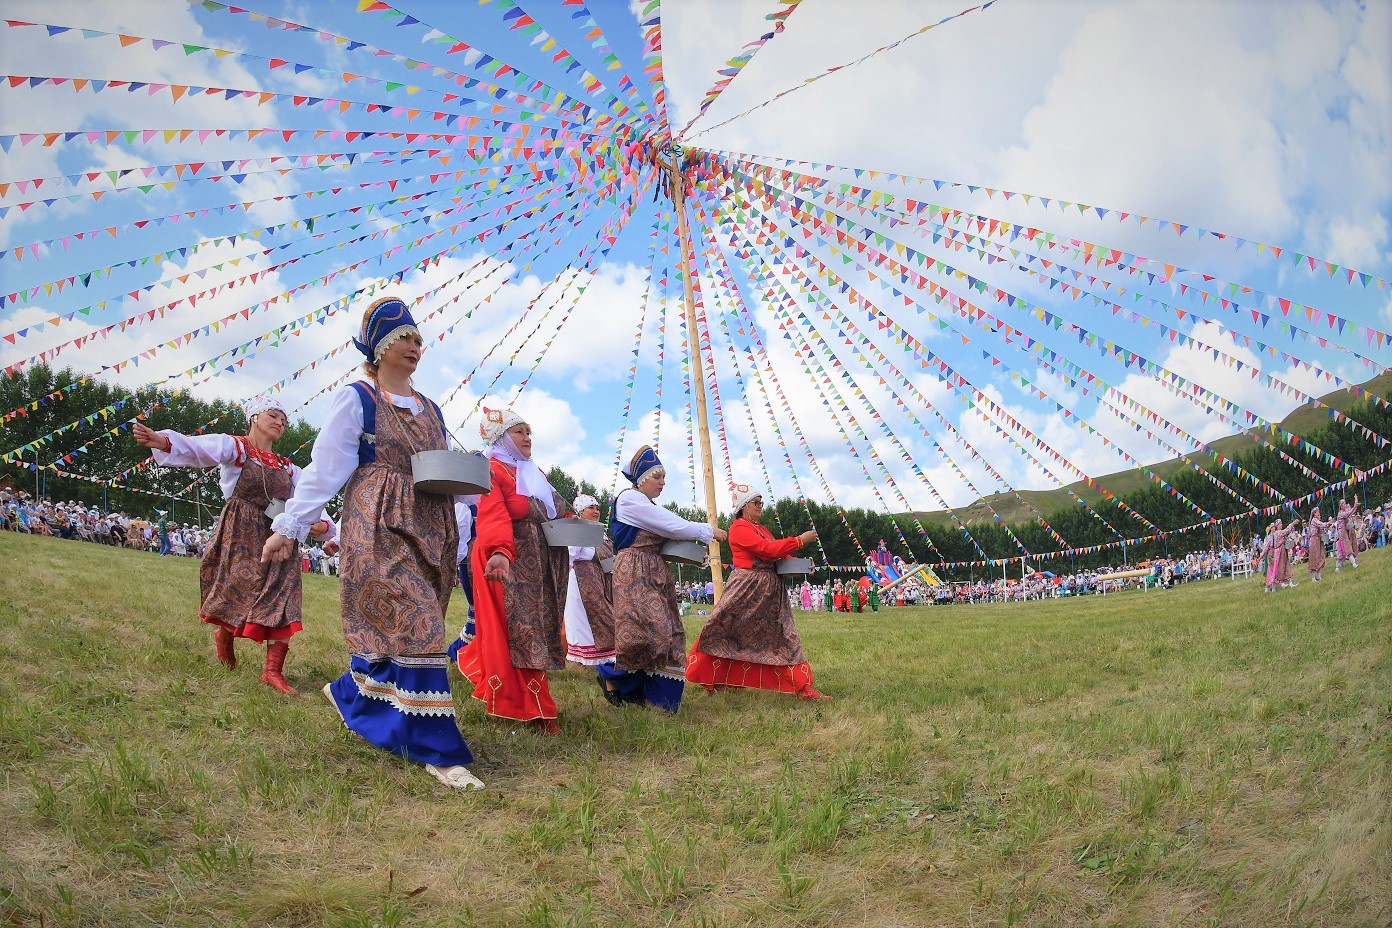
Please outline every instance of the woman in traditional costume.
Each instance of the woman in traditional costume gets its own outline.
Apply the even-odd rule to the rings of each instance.
[[[704,686],[710,693],[723,686],[753,688],[793,694],[806,699],[825,698],[813,688],[811,669],[803,651],[782,580],[776,572],[777,561],[789,556],[818,537],[813,529],[791,538],[777,539],[758,521],[764,507],[761,493],[741,484],[734,488],[733,506],[735,515],[728,532],[734,570],[721,599],[708,618],[688,658],[686,681]]]
[[[624,475],[633,486],[617,495],[611,521],[611,532],[616,552],[613,578],[616,658],[614,664],[599,664],[600,681],[611,704],[644,703],[673,714],[678,711],[684,687],[686,664],[685,638],[674,581],[659,550],[667,540],[724,541],[727,533],[708,524],[688,521],[655,503],[665,486],[666,471],[652,447],[645,446],[634,455]]]
[[[599,547],[569,547],[571,570],[565,605],[566,660],[584,666],[612,665],[616,653],[614,645],[612,574],[603,571],[602,562],[614,557],[612,540],[606,534]],[[599,502],[590,496],[580,494],[571,506],[581,519],[598,522],[600,517]]]
[[[339,570],[344,634],[351,654],[349,671],[322,689],[349,729],[373,745],[423,764],[430,775],[451,788],[483,788],[466,767],[473,757],[456,724],[445,655],[445,618],[456,578],[461,536],[453,497],[416,489],[410,461],[415,452],[450,449],[451,442],[438,406],[412,388],[424,343],[404,301],[386,296],[367,308],[356,345],[365,356],[367,378],[335,393],[329,414],[316,439],[311,461],[284,512],[275,519],[261,559],[278,562],[287,557],[331,498],[344,489]]]
[[[243,638],[266,646],[262,681],[285,695],[299,695],[282,674],[291,638],[301,630],[302,584],[297,557],[285,563],[260,564],[261,549],[271,533],[271,521],[264,510],[274,501],[290,498],[301,472],[289,459],[274,453],[272,448],[289,424],[282,404],[273,397],[257,397],[243,406],[248,422],[247,435],[208,434],[187,436],[172,430],[154,431],[137,422],[132,429],[136,441],[149,449],[159,466],[219,467],[219,481],[226,503],[200,567],[200,618],[213,626],[217,659],[230,670],[236,668],[235,638]],[[333,543],[335,528],[326,520],[319,520],[310,529],[311,536]]]
[[[557,710],[545,673],[565,668],[565,649],[561,638],[569,570],[568,549],[547,545],[541,523],[567,514],[567,506],[532,459],[532,427],[514,411],[485,409],[481,433],[489,448],[492,489],[479,503],[477,535],[471,556],[472,573],[489,581],[474,587],[475,638],[457,651],[457,666],[474,686],[473,696],[483,702],[489,715],[525,722],[543,734],[558,735]]]
[[[1340,571],[1344,562],[1349,561],[1354,568],[1358,567],[1357,554],[1359,549],[1358,544],[1359,521],[1356,512],[1347,499],[1340,499],[1335,521],[1335,537],[1336,573]]]
[[[1325,532],[1334,524],[1333,520],[1322,520],[1320,507],[1314,507],[1307,522],[1306,535],[1307,553],[1307,567],[1313,582],[1319,582],[1322,578],[1322,571],[1326,561]]]
[[[800,589],[800,608],[804,611],[811,611],[813,607],[813,598],[809,581],[804,580]]]
[[[1265,586],[1266,592],[1271,592],[1280,586],[1291,587],[1297,586],[1291,578],[1290,557],[1290,549],[1287,542],[1295,533],[1300,520],[1295,518],[1289,526],[1284,526],[1282,520],[1277,519],[1269,529],[1264,546],[1267,560],[1266,582]]]

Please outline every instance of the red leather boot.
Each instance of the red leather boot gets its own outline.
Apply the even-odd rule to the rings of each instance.
[[[260,680],[285,695],[296,696],[300,693],[289,685],[283,675],[284,662],[288,652],[288,643],[284,641],[272,641],[267,643],[266,649],[265,668]]]
[[[215,627],[215,643],[216,657],[227,669],[232,670],[236,669],[237,661],[234,648],[234,636],[231,630],[219,625]]]

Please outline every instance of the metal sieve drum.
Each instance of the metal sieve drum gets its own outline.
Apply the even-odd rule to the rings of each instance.
[[[781,575],[809,574],[812,570],[812,563],[810,558],[788,557],[779,560],[776,565],[776,572]]]
[[[451,450],[432,450],[414,454],[410,457],[415,488],[423,492],[442,495],[467,495],[488,493],[491,486],[489,463],[485,457]]]
[[[614,569],[615,557],[609,557],[598,560],[598,563],[602,572],[608,574],[612,574]]]
[[[555,547],[584,547],[595,548],[602,544],[605,529],[600,523],[572,517],[543,522],[542,527],[548,545]]]
[[[661,555],[665,560],[698,567],[706,566],[708,562],[709,552],[707,545],[697,541],[683,541],[673,540],[663,544],[661,548]]]
[[[282,499],[273,499],[264,511],[267,518],[273,520],[285,511],[286,505],[286,501]]]

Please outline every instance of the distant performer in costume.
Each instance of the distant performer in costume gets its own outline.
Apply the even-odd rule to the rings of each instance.
[[[614,557],[613,544],[607,534],[598,548],[584,547],[569,547],[571,571],[565,605],[566,660],[585,666],[612,665],[616,653],[614,643],[612,574],[604,571],[600,563]],[[575,498],[572,508],[583,519],[598,522],[600,518],[600,507],[597,500],[587,494]]]
[[[316,439],[311,462],[263,550],[263,561],[286,559],[331,498],[343,488],[342,547],[339,569],[344,636],[351,654],[349,670],[322,690],[349,729],[373,745],[423,764],[432,776],[452,789],[481,788],[483,784],[466,769],[472,755],[456,724],[445,653],[447,609],[456,579],[461,537],[454,497],[417,490],[410,461],[415,452],[449,449],[451,443],[438,406],[412,388],[424,342],[404,301],[386,296],[367,307],[356,346],[365,354],[367,379],[335,392],[331,409]]]
[[[665,487],[666,471],[652,447],[645,446],[634,455],[624,475],[633,486],[617,495],[610,524],[616,557],[613,577],[616,657],[613,665],[600,664],[598,670],[607,700],[616,705],[628,703],[646,704],[674,714],[678,711],[684,688],[686,661],[685,637],[674,580],[659,550],[667,540],[724,541],[727,534],[704,523],[690,522],[654,502]]]
[[[1326,559],[1325,532],[1334,524],[1333,520],[1322,520],[1320,507],[1313,507],[1306,527],[1307,567],[1313,582],[1321,581]]]
[[[1277,519],[1269,529],[1264,544],[1264,551],[1267,565],[1265,590],[1270,593],[1278,587],[1295,587],[1295,583],[1291,578],[1290,556],[1291,552],[1288,540],[1292,538],[1300,521],[1296,519],[1288,526],[1283,525],[1282,520]]]
[[[713,691],[722,686],[753,688],[793,694],[809,699],[826,698],[812,687],[812,671],[804,654],[782,579],[776,572],[776,563],[817,538],[813,529],[791,538],[777,539],[758,521],[764,507],[761,493],[741,484],[734,488],[733,505],[735,516],[728,532],[734,570],[722,598],[711,613],[691,651],[685,679]]]
[[[473,685],[473,696],[483,702],[489,715],[525,722],[542,734],[558,735],[557,710],[545,673],[564,668],[564,647],[561,636],[569,569],[568,549],[547,545],[541,523],[566,515],[568,507],[532,459],[532,428],[515,411],[485,409],[480,431],[489,448],[492,489],[480,502],[471,566],[474,576],[486,579],[474,587],[475,638],[457,651],[457,666]]]
[[[213,434],[187,436],[172,430],[154,431],[137,422],[132,433],[139,444],[151,449],[155,462],[161,466],[219,467],[219,481],[226,503],[200,565],[200,618],[213,625],[217,659],[230,670],[236,668],[235,638],[244,638],[267,646],[262,681],[285,695],[298,695],[282,675],[291,637],[301,631],[302,581],[298,555],[285,562],[261,564],[260,551],[271,533],[271,520],[265,511],[272,501],[290,498],[301,473],[288,459],[273,452],[273,443],[283,435],[289,421],[278,399],[260,396],[244,405],[249,428],[246,435]],[[309,534],[334,546],[336,530],[326,519],[311,525]]]
[[[1358,540],[1360,521],[1355,510],[1347,499],[1340,499],[1335,520],[1335,537],[1336,573],[1340,571],[1345,561],[1349,561],[1354,568],[1358,567],[1357,554],[1359,550]]]

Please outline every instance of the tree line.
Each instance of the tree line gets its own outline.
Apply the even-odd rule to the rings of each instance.
[[[0,413],[23,408],[24,412],[0,424],[0,454],[19,448],[108,406],[120,404],[111,414],[73,427],[55,440],[0,467],[14,485],[50,498],[73,499],[134,515],[148,515],[156,509],[172,509],[176,520],[208,523],[223,501],[215,478],[205,478],[188,490],[197,473],[184,468],[135,467],[149,456],[131,437],[127,422],[139,413],[152,428],[244,434],[247,425],[239,405],[146,387],[131,391],[99,381],[84,381],[81,372],[39,365],[0,377]],[[1086,508],[1076,502],[1041,514],[1049,529],[1035,520],[972,522],[964,530],[951,523],[788,498],[771,501],[762,518],[776,534],[794,534],[815,526],[831,565],[860,564],[882,539],[892,554],[914,561],[933,563],[1018,559],[1022,547],[1035,555],[1026,568],[1062,572],[1206,549],[1221,540],[1218,528],[1202,529],[1093,553],[1045,557],[1063,549],[1054,532],[1076,549],[1154,534],[1129,508],[1166,534],[1203,520],[1171,491],[1153,484],[1125,495],[1124,504],[1102,499]],[[1239,497],[1263,507],[1305,495],[1345,474],[1308,449],[1311,444],[1363,471],[1387,460],[1387,453],[1348,425],[1333,421],[1307,434],[1299,448],[1287,442],[1279,450],[1317,475],[1314,479],[1282,458],[1276,449],[1258,445],[1229,459],[1251,477],[1211,461],[1203,474],[1189,468],[1167,480],[1176,492],[1218,520],[1245,512]],[[276,449],[302,466],[307,465],[316,429],[301,418],[293,421]],[[547,476],[567,501],[584,492],[600,500],[603,517],[608,519],[608,490],[574,478],[557,466]],[[1378,435],[1392,434],[1392,411],[1364,401],[1345,414]],[[1374,506],[1392,496],[1392,476],[1381,474],[1345,492]],[[1002,566],[989,564],[948,571],[951,580],[1001,575]],[[1269,520],[1252,516],[1226,525],[1227,537],[1260,531]],[[705,512],[668,505],[689,519],[704,520]],[[1253,486],[1254,480],[1266,483],[1282,497]],[[118,486],[101,483],[126,473]],[[1017,561],[1008,571],[1015,576],[1022,567]],[[1326,516],[1335,502],[1327,497]]]

